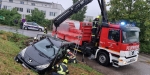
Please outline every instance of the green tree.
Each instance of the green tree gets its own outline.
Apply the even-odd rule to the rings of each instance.
[[[146,1],[142,0],[111,0],[109,4],[111,6],[109,12],[108,10],[109,21],[115,21],[122,20],[135,21],[137,26],[140,27],[141,30],[140,35],[141,51],[148,52],[150,53],[150,46],[148,46],[150,38],[150,16],[149,14],[150,10],[150,6]]]
[[[31,15],[26,15],[26,17],[27,21],[31,21],[35,22],[39,24],[42,24],[44,21],[45,17],[44,13],[36,8],[33,10],[32,9]]]
[[[0,12],[0,16],[4,16],[5,18],[5,20],[0,20],[0,24],[12,26],[16,25],[14,24],[14,20],[18,20],[20,23],[21,17],[21,16],[17,11],[15,8],[11,10],[1,9]]]
[[[72,20],[83,21],[85,17],[86,9],[87,11],[87,6],[86,6],[80,10],[75,14],[74,13],[71,17]],[[74,4],[78,1],[80,0],[73,0],[73,4]]]

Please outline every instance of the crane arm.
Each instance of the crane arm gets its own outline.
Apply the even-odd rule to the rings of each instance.
[[[106,9],[105,0],[100,0],[102,1],[98,0],[99,5],[100,7],[102,18],[102,22],[107,23],[108,23],[108,21]]]
[[[53,20],[53,23],[56,28],[56,32],[57,31],[57,27],[59,27],[59,25],[69,17],[75,13],[76,13],[80,10],[86,5],[93,1],[94,0],[80,0],[74,4],[69,8],[59,15]],[[105,4],[105,0],[98,0],[99,5],[100,7],[102,18],[102,25],[105,25],[103,26],[108,25],[106,23],[108,22],[107,17],[106,7]]]
[[[80,10],[86,5],[93,1],[94,0],[81,0],[77,2],[69,8],[59,15],[53,20],[53,24],[54,24],[56,28],[59,27],[60,24],[73,14],[78,12]]]

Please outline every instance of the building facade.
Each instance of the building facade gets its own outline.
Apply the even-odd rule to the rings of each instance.
[[[92,23],[93,19],[93,16],[88,16],[86,15],[84,19],[84,22],[90,22],[91,21]]]
[[[0,0],[0,9],[2,9],[2,8],[10,10],[14,8],[17,8],[17,10],[22,16],[22,18],[25,18],[26,15],[30,15],[33,9],[34,11],[34,8],[38,8],[38,10],[43,11],[45,15],[45,18],[48,19],[52,19],[59,15],[60,14],[65,10],[62,6],[63,5],[55,3],[51,2],[53,3],[48,2],[44,2],[35,0]]]

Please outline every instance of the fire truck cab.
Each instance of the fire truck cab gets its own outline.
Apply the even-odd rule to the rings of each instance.
[[[107,66],[107,63],[104,64],[103,62],[106,62],[107,59],[108,63],[113,63],[114,66],[119,66],[128,65],[128,64],[136,62],[138,58],[139,48],[139,34],[140,30],[139,28],[134,26],[135,25],[125,24],[117,24],[119,25],[110,24],[109,27],[102,27],[100,34],[99,32],[99,37],[100,39],[98,43],[99,43],[98,49],[96,51],[95,58],[97,58],[97,60],[98,60],[100,64],[104,65],[106,64]]]

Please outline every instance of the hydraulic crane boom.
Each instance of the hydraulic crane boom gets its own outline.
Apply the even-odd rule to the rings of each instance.
[[[94,0],[81,0],[77,2],[69,8],[62,13],[53,20],[53,22],[55,26],[55,27],[59,27],[60,24],[69,17],[73,14],[76,13],[86,5],[92,1]]]
[[[58,28],[60,24],[68,18],[75,13],[76,13],[80,10],[86,5],[93,1],[94,0],[80,0],[77,2],[69,8],[59,15],[53,20],[53,24],[54,24],[56,28],[56,32],[57,30],[57,26]],[[102,19],[102,23],[103,22],[107,23],[107,16],[105,6],[106,8],[105,3],[105,1],[103,0],[98,0],[99,5],[101,10]]]
[[[105,0],[101,0],[101,3],[100,0],[98,0],[99,5],[100,7],[102,18],[102,22],[103,22],[107,23],[108,22],[106,9]]]

